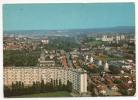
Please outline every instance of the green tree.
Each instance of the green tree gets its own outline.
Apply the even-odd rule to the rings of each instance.
[[[45,90],[45,87],[44,80],[41,80],[41,84],[40,85],[42,94]]]
[[[72,90],[72,84],[68,79],[67,84],[67,91],[71,92]]]

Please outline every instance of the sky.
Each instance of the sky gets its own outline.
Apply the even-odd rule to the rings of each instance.
[[[6,30],[39,30],[43,29],[46,30],[50,30],[59,29],[57,30],[64,29],[79,29],[94,28],[98,28],[124,26],[135,26],[135,7],[134,3],[99,3],[101,4],[93,3],[88,3],[82,4],[84,3],[72,4],[66,4],[62,3],[64,4],[4,4],[3,7],[3,29]]]

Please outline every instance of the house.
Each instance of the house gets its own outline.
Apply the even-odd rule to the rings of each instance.
[[[98,85],[97,88],[100,94],[105,95],[106,95],[107,91],[105,90],[107,89],[106,85]]]
[[[116,84],[112,84],[108,86],[110,87],[109,88],[113,91],[118,91],[119,89]]]

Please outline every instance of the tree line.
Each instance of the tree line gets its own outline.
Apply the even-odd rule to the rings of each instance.
[[[4,50],[4,59],[3,57],[4,61],[4,66],[33,66],[37,65],[39,56],[40,56],[40,51],[34,51],[36,50],[29,52],[31,51],[23,50]]]
[[[14,84],[13,82],[11,87],[5,86],[4,87],[4,97],[18,96],[23,95],[38,93],[54,92],[57,91],[66,91],[71,92],[72,90],[72,83],[68,80],[66,85],[64,84],[62,84],[61,80],[57,81],[59,80],[55,80],[51,79],[51,81],[46,83],[44,83],[44,80],[41,80],[41,82],[33,82],[33,85],[31,86],[25,86],[23,82],[19,81],[15,83]]]
[[[52,40],[48,43],[50,44],[45,45],[44,48],[48,50],[53,50],[54,49],[58,50],[62,50],[62,49],[66,51],[67,52],[71,50],[73,48],[78,48],[81,46],[76,42],[75,38],[70,37],[72,38],[68,37],[59,37],[55,39],[50,39]]]

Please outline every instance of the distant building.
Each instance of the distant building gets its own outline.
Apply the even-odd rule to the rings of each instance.
[[[130,68],[132,68],[132,66],[128,64],[129,65],[123,65],[122,68],[132,69]]]
[[[123,40],[125,40],[125,35],[118,35],[114,36],[110,35],[112,36],[106,35],[101,36],[103,37],[96,37],[96,40],[106,41],[109,42],[113,42],[114,40],[118,42],[118,41]]]
[[[116,36],[116,41],[120,41],[121,39],[119,35]]]
[[[105,85],[98,85],[97,88],[98,92],[103,95],[106,95],[107,91],[106,92],[107,88]]]
[[[92,56],[90,59],[90,63],[93,63],[94,60]]]
[[[85,59],[87,61],[89,59],[88,54]]]
[[[109,88],[113,91],[118,91],[120,89],[116,86],[118,85],[112,84],[108,86],[110,87]]]
[[[105,72],[109,72],[109,64],[106,62],[104,66],[104,70]]]
[[[120,38],[121,40],[125,40],[125,35],[121,35]]]
[[[54,67],[55,66],[55,62],[56,61],[52,60],[40,61],[42,60],[39,61],[39,66],[42,67]]]
[[[114,37],[113,39],[113,36],[109,36],[105,35],[102,37],[102,41],[108,41],[109,42],[113,41]]]
[[[61,64],[65,67],[63,68],[68,68],[67,60],[65,55],[61,56]]]
[[[45,66],[50,67],[52,66],[53,68],[55,65],[55,61],[50,59],[51,58],[51,54],[48,60],[46,57],[45,52],[46,51],[42,51],[42,52],[39,59],[38,58],[39,66],[43,67],[47,67]],[[52,57],[53,59],[53,56]]]
[[[98,65],[101,66],[102,65],[102,61],[100,60],[99,59]]]
[[[48,39],[44,39],[40,41],[43,43],[41,44],[48,44],[49,42],[49,40]]]

